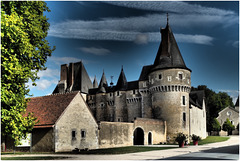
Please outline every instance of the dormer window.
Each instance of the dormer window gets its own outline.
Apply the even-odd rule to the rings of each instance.
[[[158,77],[160,81],[162,78],[162,74],[159,74],[159,77]]]
[[[182,80],[183,78],[183,74],[181,72],[179,75],[179,79]]]

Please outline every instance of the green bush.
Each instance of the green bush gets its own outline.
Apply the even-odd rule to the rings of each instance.
[[[200,141],[201,139],[201,137],[194,134],[191,136],[191,137],[193,141]]]
[[[178,133],[176,139],[175,137],[175,141],[179,143],[179,144],[186,141],[187,139],[187,135],[186,135],[182,133]]]

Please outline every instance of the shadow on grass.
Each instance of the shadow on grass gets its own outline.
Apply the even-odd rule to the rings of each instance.
[[[67,157],[56,157],[52,156],[54,157],[50,156],[30,156],[28,157],[1,157],[1,160],[58,160],[62,159],[60,160],[64,159],[64,160],[69,158]]]

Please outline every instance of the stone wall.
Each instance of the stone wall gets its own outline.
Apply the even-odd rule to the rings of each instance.
[[[148,145],[148,134],[151,133],[152,137],[151,145],[152,144],[156,144],[165,143],[166,141],[167,128],[167,124],[166,121],[163,121],[155,119],[137,118],[134,122],[134,130],[139,127],[144,131],[144,145]]]
[[[152,95],[152,102],[153,118],[167,121],[167,126],[168,131],[167,132],[168,137],[172,140],[176,133],[181,132],[185,133],[185,134],[189,135],[189,94],[191,86],[191,72],[187,70],[183,69],[165,69],[161,70],[155,71],[149,74],[149,89]]]
[[[99,127],[99,148],[109,148],[114,147],[129,146],[133,145],[133,138],[132,140],[133,133],[132,135],[133,127],[133,123],[113,122],[100,122]]]
[[[204,109],[201,109],[192,105],[191,104],[190,113],[190,135],[194,134],[201,137],[203,139],[207,137],[206,126],[206,117],[205,104],[203,101],[203,106],[202,108]]]
[[[228,118],[235,127],[236,128],[239,123],[239,111],[238,111],[235,109],[231,107],[227,107],[220,112],[219,113],[219,117],[218,115],[217,119],[221,125],[222,126],[227,119]]]
[[[160,120],[150,119],[138,118],[133,122],[135,123],[114,122],[100,122],[99,127],[99,148],[109,148],[113,147],[132,146],[134,143],[134,133],[137,128],[141,128],[142,129],[144,133],[143,137],[144,143],[144,145],[148,145],[148,139],[149,133],[151,133],[151,144],[157,144],[166,142],[166,122]]]
[[[54,151],[54,139],[53,128],[34,128],[32,132],[32,151],[35,152],[50,152]]]
[[[80,149],[94,149],[98,148],[98,126],[93,116],[85,102],[82,96],[78,93],[74,98],[56,124],[54,131],[55,135],[55,152],[67,151],[71,151],[75,149],[75,148]]]

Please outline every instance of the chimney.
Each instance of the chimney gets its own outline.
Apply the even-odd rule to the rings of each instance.
[[[63,64],[62,66],[61,64],[61,70],[60,77],[60,81],[65,80],[67,80],[68,72],[68,65],[67,64]]]
[[[73,85],[74,79],[74,63],[70,63],[69,66],[68,79],[68,87],[71,87]]]

